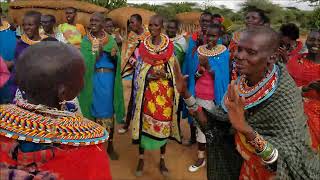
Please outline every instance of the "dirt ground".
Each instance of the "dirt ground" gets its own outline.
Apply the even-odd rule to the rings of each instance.
[[[136,177],[134,173],[137,165],[138,159],[138,146],[131,143],[131,133],[130,131],[125,134],[120,135],[116,132],[114,142],[116,150],[118,153],[120,158],[116,161],[110,161],[111,167],[111,172],[114,180],[202,180],[206,179],[206,166],[197,172],[193,173],[188,172],[188,168],[196,159],[197,153],[197,149],[196,145],[190,146],[185,146],[178,143],[174,141],[168,141],[167,151],[165,161],[170,174],[169,177],[164,178],[160,173],[159,169],[160,151],[145,151],[145,162],[143,176],[141,177]],[[123,84],[124,84],[125,94],[125,102],[128,103],[131,83],[130,81],[125,80]],[[184,137],[189,138],[189,130],[187,121],[184,120],[181,122],[182,134]],[[120,127],[117,125],[116,130]]]

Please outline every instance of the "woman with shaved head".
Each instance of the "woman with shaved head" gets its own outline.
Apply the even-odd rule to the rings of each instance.
[[[100,13],[94,13],[90,19],[90,31],[87,36],[84,37],[81,44],[81,52],[84,57],[86,67],[85,80],[85,84],[79,96],[79,100],[82,112],[85,117],[94,121],[100,124],[107,129],[110,134],[107,151],[109,153],[111,160],[117,160],[118,156],[114,150],[113,146],[114,114],[118,123],[121,122],[124,115],[124,103],[123,90],[120,71],[121,65],[119,49],[114,39],[111,35],[107,34],[104,30],[104,16]]]
[[[170,137],[174,138],[178,141],[180,141],[179,125],[177,121],[177,111],[179,100],[179,94],[175,86],[175,73],[173,70],[174,64],[179,64],[174,55],[174,46],[167,35],[161,33],[163,26],[163,20],[161,16],[155,15],[149,20],[149,27],[150,35],[145,38],[134,54],[138,54],[137,59],[136,66],[140,67],[140,71],[135,71],[136,75],[137,86],[136,94],[134,94],[135,109],[133,113],[132,130],[133,141],[139,144],[139,160],[136,172],[136,176],[141,176],[144,168],[144,150],[160,150],[160,172],[165,176],[167,176],[169,172],[165,163],[165,158],[167,139]]]
[[[276,63],[276,56],[279,46],[279,38],[277,33],[269,27],[261,27],[243,31],[235,56],[236,60],[236,66],[240,74],[237,80],[231,82],[220,106],[210,109],[206,109],[198,105],[195,99],[186,89],[186,78],[177,72],[177,88],[183,97],[189,109],[196,118],[206,135],[208,146],[208,179],[248,179],[252,180],[275,179],[318,179],[320,176],[320,164],[319,157],[316,153],[312,151],[310,144],[310,137],[306,120],[304,114],[301,94],[283,64]],[[233,138],[227,139],[231,134]]]

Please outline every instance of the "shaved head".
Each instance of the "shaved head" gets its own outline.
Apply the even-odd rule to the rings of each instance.
[[[83,79],[84,67],[84,61],[79,51],[73,47],[60,42],[47,41],[38,43],[27,48],[18,58],[16,64],[16,81],[19,88],[25,92],[27,96],[40,103],[51,98],[57,98],[50,101],[67,100],[73,99],[80,91],[83,85],[81,81]],[[65,90],[63,97],[59,98],[59,92],[62,86]]]
[[[276,31],[269,27],[267,27],[261,26],[263,27],[250,28],[245,30],[241,32],[242,36],[240,36],[244,39],[249,37],[254,38],[258,37],[259,36],[263,42],[264,45],[266,49],[264,50],[271,50],[272,52],[273,53],[277,51],[280,45],[280,39],[279,35]]]
[[[151,17],[150,20],[151,22],[151,20],[155,20],[159,21],[162,26],[163,26],[163,21],[164,23],[163,17],[159,15],[155,15]]]
[[[93,13],[91,17],[95,16],[96,17],[97,17],[102,20],[103,20],[104,22],[105,18],[103,14],[99,12],[94,12],[96,13]]]

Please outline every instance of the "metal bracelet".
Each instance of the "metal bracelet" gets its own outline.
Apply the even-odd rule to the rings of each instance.
[[[262,161],[266,164],[271,164],[275,162],[276,162],[277,158],[278,160],[279,153],[278,155],[278,150],[276,149],[274,149],[274,151],[273,155],[271,159],[266,161],[262,159]]]
[[[192,96],[191,96],[187,99],[183,99],[187,106],[190,107],[194,106],[196,103],[196,99]]]

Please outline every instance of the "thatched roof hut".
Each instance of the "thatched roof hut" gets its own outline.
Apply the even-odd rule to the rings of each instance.
[[[183,12],[185,13],[180,13],[176,15],[176,19],[181,23],[181,31],[184,32],[192,32],[196,31],[199,27],[199,21],[201,14],[201,12]]]
[[[127,30],[127,22],[132,14],[139,14],[141,15],[143,20],[143,24],[148,24],[150,17],[151,17],[157,13],[151,11],[139,8],[129,7],[123,7],[121,8],[115,9],[106,14],[107,16],[108,17],[113,19],[113,20],[116,24],[121,30],[122,32],[126,32]]]
[[[55,16],[57,20],[57,23],[61,23],[65,21],[64,13],[64,9],[68,7],[73,7],[78,10],[78,14],[76,20],[76,22],[87,26],[89,21],[90,16],[89,15],[95,12],[107,13],[108,11],[107,9],[93,4],[81,1],[71,0],[19,0],[21,1],[16,1],[9,4],[9,15],[12,19],[14,23],[21,25],[23,16],[26,12],[31,10],[38,11],[44,14],[50,14]]]
[[[180,13],[176,15],[176,19],[180,21],[181,25],[181,27],[182,31],[187,32],[192,32],[196,31],[199,27],[199,20],[202,13],[200,12],[183,12],[185,13]],[[225,30],[230,31],[231,30],[232,22],[230,19],[226,18],[224,18],[224,20],[222,23],[222,25],[227,29]]]

